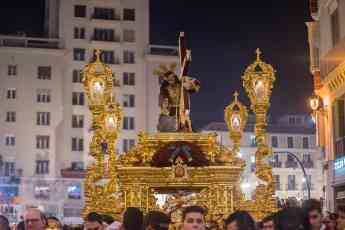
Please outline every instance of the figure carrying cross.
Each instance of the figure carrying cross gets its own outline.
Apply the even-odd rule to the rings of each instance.
[[[179,50],[180,70],[179,77],[175,72],[176,65],[171,65],[170,69],[163,65],[160,65],[160,69],[156,70],[155,74],[159,76],[161,80],[161,84],[159,98],[159,103],[161,110],[158,125],[158,131],[163,132],[192,132],[191,121],[189,117],[190,111],[190,94],[199,90],[200,86],[200,82],[197,80],[188,76],[188,68],[191,61],[191,51],[186,48],[186,43],[184,33],[181,31],[179,38]]]

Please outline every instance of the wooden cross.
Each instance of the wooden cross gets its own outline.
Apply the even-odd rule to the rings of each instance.
[[[257,47],[256,52],[257,57],[256,61],[260,61],[261,57],[260,59],[262,53],[260,49],[258,48]]]
[[[181,80],[183,76],[187,76],[188,74],[188,67],[191,61],[191,52],[190,50],[186,48],[186,40],[184,34],[184,32],[180,32],[179,39],[179,55],[181,71],[180,74],[180,80]]]

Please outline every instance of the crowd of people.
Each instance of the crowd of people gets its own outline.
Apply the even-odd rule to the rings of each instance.
[[[339,206],[336,213],[327,212],[323,214],[321,209],[321,205],[319,201],[311,199],[304,202],[301,207],[287,207],[278,211],[278,212],[266,217],[261,222],[255,222],[251,215],[245,211],[237,211],[229,215],[224,221],[224,226],[210,225],[206,223],[206,217],[207,211],[203,208],[199,206],[189,206],[184,209],[182,213],[182,221],[180,227],[181,230],[206,230],[210,229],[239,230],[345,230],[345,206]],[[150,211],[145,216],[140,209],[133,207],[129,207],[125,211],[121,222],[108,215],[102,215],[95,212],[90,212],[85,218],[84,225],[76,227],[63,226],[57,217],[50,217],[46,218],[40,210],[33,208],[28,209],[23,216],[24,220],[15,226],[14,230],[104,230],[168,230],[171,223],[170,215],[157,211]],[[0,230],[12,230],[6,217],[0,215]]]

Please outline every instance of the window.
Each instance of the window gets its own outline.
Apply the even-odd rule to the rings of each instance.
[[[134,64],[135,62],[135,55],[133,51],[130,51],[126,50],[125,52],[124,50],[123,56],[125,65],[126,64]]]
[[[15,65],[8,65],[8,75],[11,76],[16,76],[17,74],[17,66]]]
[[[123,96],[123,107],[134,107],[135,105],[135,95],[131,95],[125,94]]]
[[[108,51],[104,50],[104,52],[103,50],[100,57],[102,62],[103,61],[104,63],[111,64],[115,64],[114,51]]]
[[[8,146],[14,146],[15,144],[15,142],[16,140],[14,135],[6,135],[5,138],[5,145]]]
[[[50,112],[37,112],[36,123],[36,125],[47,126],[51,125],[50,124]]]
[[[281,191],[280,179],[280,175],[274,175],[275,185],[275,190],[279,191],[280,189]]]
[[[134,130],[135,128],[135,124],[134,117],[124,117],[123,124],[123,129],[128,130]]]
[[[75,200],[81,199],[81,185],[79,184],[72,184],[74,185],[69,185],[67,188],[67,192],[69,200],[70,199],[77,199]]]
[[[133,146],[134,148],[135,142],[135,140],[133,139],[123,139],[123,152],[128,152]]]
[[[72,105],[84,105],[84,93],[82,92],[73,92],[72,95]]]
[[[38,69],[38,79],[43,80],[51,80],[51,67],[49,66],[39,66]]]
[[[307,175],[307,179],[306,177],[303,181],[302,179],[302,190],[307,190],[308,186],[307,188],[307,182],[311,190],[312,188],[312,180],[311,175]]]
[[[85,59],[85,49],[79,48],[74,48],[73,51],[73,60],[78,61],[84,61]]]
[[[294,148],[293,141],[293,137],[287,137],[288,144],[288,148]]]
[[[49,160],[36,160],[36,174],[42,175],[43,174],[49,174]]]
[[[13,162],[4,162],[4,176],[15,176],[15,163]]]
[[[123,20],[130,21],[135,21],[135,9],[130,9],[126,8],[124,9],[123,10]]]
[[[93,40],[100,41],[115,41],[115,37],[114,35],[115,33],[113,29],[103,29],[95,28],[94,31],[94,36]]]
[[[303,147],[304,149],[308,149],[309,147],[309,138],[307,137],[303,137]]]
[[[72,137],[72,151],[83,151],[84,149],[84,145],[83,138]]]
[[[84,116],[82,115],[72,115],[72,128],[83,128],[84,120]]]
[[[295,117],[289,117],[289,124],[292,125],[296,124],[296,120]]]
[[[86,17],[86,6],[84,5],[75,5],[74,8],[74,16],[77,17],[82,17],[82,18]]]
[[[337,7],[331,15],[331,28],[332,38],[333,46],[334,46],[339,42],[340,38],[340,31],[339,16],[338,9]]]
[[[309,154],[303,154],[303,162],[310,162],[311,160],[311,155]]]
[[[16,122],[16,112],[14,111],[10,111],[6,113],[6,122]]]
[[[256,139],[254,135],[251,135],[250,138],[251,144],[250,142],[251,147],[253,147],[257,146]]]
[[[7,99],[16,99],[16,89],[14,88],[8,88],[7,91]]]
[[[71,169],[75,171],[79,171],[84,170],[84,163],[80,161],[76,161],[78,162],[72,162],[71,165]]]
[[[278,140],[277,136],[272,136],[271,139],[271,146],[275,148],[279,147],[278,146]]]
[[[39,149],[49,149],[50,143],[50,137],[45,135],[37,135],[36,138],[36,148]]]
[[[132,30],[125,29],[123,32],[123,41],[126,42],[135,42],[135,32],[136,31]]]
[[[288,190],[296,190],[296,186],[295,175],[288,175]]]
[[[81,70],[75,70],[77,69],[73,70],[73,74],[72,81],[74,83],[82,83],[82,77]]]
[[[93,18],[97,19],[110,20],[114,20],[115,18],[115,13],[114,9],[110,8],[101,8],[97,7],[94,9],[94,13]]]
[[[36,199],[45,199],[45,200],[49,199],[50,195],[50,190],[49,185],[41,185],[43,184],[35,186],[34,190],[34,195]],[[37,169],[37,164],[36,166],[36,171]]]
[[[345,129],[345,110],[344,99],[336,99],[332,107],[333,111],[333,120],[335,147],[334,146],[335,152],[335,157],[338,158],[345,155],[345,147],[344,143]]]
[[[74,38],[77,39],[85,39],[85,28],[81,27],[74,27]]]
[[[50,103],[51,101],[51,90],[47,89],[39,89],[35,92],[37,93],[37,98],[36,98],[38,103]]]
[[[135,73],[133,72],[124,72],[123,75],[123,85],[125,85],[134,86],[135,84]]]

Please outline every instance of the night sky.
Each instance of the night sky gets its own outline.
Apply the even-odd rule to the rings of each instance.
[[[240,99],[248,105],[248,100],[242,88],[241,76],[247,65],[252,63],[255,59],[255,48],[260,47],[263,52],[263,59],[272,65],[277,71],[277,79],[274,86],[272,97],[271,113],[274,118],[285,113],[306,113],[310,110],[307,106],[307,98],[312,92],[312,79],[308,69],[309,64],[306,26],[304,22],[310,20],[307,0],[296,0],[224,1],[176,0],[172,1],[160,0],[151,0],[150,9],[150,31],[152,44],[177,45],[178,31],[184,31],[187,38],[188,45],[192,50],[192,60],[190,76],[198,78],[203,86],[200,91],[192,97],[192,118],[195,127],[201,127],[212,121],[223,121],[223,111],[225,107],[232,99],[232,95],[235,90],[240,90]],[[26,1],[12,0],[10,1],[3,1],[0,10],[0,33],[5,34],[21,30],[38,35],[43,31],[44,0]]]

